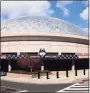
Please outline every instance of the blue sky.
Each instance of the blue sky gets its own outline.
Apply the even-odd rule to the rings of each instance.
[[[68,21],[81,27],[82,28],[88,28],[88,14],[87,16],[86,14],[87,18],[85,19],[79,15],[82,13],[84,16],[83,12],[88,6],[88,0],[87,2],[83,1],[74,1],[70,4],[67,4],[66,8],[69,10],[69,15],[68,16],[63,14],[63,11],[59,9],[61,8],[57,8],[56,5],[57,2],[53,1],[50,3],[52,4],[51,8],[55,10],[55,13],[51,16],[63,19]],[[60,2],[60,1],[59,0],[59,2]]]
[[[71,0],[73,1],[69,1],[65,0],[67,1],[61,0],[63,1],[58,0],[60,1],[1,1],[1,19],[4,20],[17,17],[24,16],[29,16],[27,15],[34,16],[50,16],[59,18],[70,22],[77,25],[86,31],[87,31],[88,25],[88,1],[77,1]]]

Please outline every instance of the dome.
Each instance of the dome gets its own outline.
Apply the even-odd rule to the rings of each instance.
[[[61,19],[56,18],[52,17],[37,16],[26,16],[28,17],[23,17],[12,19],[7,20],[3,20],[1,24],[1,31],[31,31],[35,32],[33,31],[44,32],[57,32],[63,34],[80,35],[78,36],[88,36],[88,34],[84,32],[81,28],[75,25]]]

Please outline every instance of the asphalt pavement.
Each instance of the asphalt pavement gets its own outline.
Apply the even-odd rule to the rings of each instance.
[[[73,84],[70,86],[60,90],[55,93],[89,93],[89,85],[88,81],[84,82],[78,83]]]
[[[39,93],[37,92],[41,93],[39,92],[44,93],[49,92],[53,93],[57,92],[57,91],[67,87],[73,84],[48,84],[50,85],[46,84],[48,85],[44,84],[46,85],[40,84],[33,84],[19,83],[13,82],[1,80],[1,93],[23,93],[21,92],[25,93],[23,92],[27,93],[34,92]]]
[[[63,84],[46,84],[48,85],[44,84],[31,84],[33,83],[29,84],[23,83],[19,83],[7,81],[1,80],[1,93],[31,93],[29,92],[33,93],[31,92],[40,93],[44,93],[48,92],[55,93],[88,93],[89,91],[89,86],[88,81],[79,83],[75,83]]]

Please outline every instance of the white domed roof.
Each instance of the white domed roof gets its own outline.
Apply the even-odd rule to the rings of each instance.
[[[86,33],[79,27],[63,20],[51,17],[36,16],[30,16],[26,17],[21,17],[19,18],[6,20],[2,21],[1,26],[1,31],[31,31],[35,32],[33,31],[44,32],[60,32],[62,34],[69,34],[83,36],[88,36],[87,33]]]

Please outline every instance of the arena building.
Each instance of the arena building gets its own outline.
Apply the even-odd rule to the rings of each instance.
[[[20,64],[22,65],[21,67],[26,67],[28,66],[24,64],[29,64],[31,67],[30,63],[31,61],[29,60],[28,62],[24,60],[27,58],[26,56],[27,54],[29,59],[39,59],[40,59],[38,53],[41,48],[45,49],[46,53],[46,54],[43,61],[44,63],[44,65],[42,66],[40,64],[39,66],[44,67],[44,68],[41,69],[45,69],[56,70],[54,69],[62,70],[67,68],[68,66],[71,70],[72,65],[78,64],[80,68],[88,68],[89,63],[88,58],[88,46],[89,42],[88,38],[88,34],[87,34],[79,27],[75,25],[65,21],[61,19],[51,17],[34,16],[30,16],[26,17],[22,17],[14,19],[4,20],[1,23],[1,63],[1,68],[3,71],[6,67],[8,72],[8,63],[9,65],[9,71],[11,66],[12,69],[16,69],[16,65],[14,64],[18,63],[20,68]],[[36,64],[32,65],[33,69],[35,66],[37,69],[37,67],[39,63],[38,62],[34,63],[35,60],[31,62]],[[22,59],[25,61],[23,62],[18,59]]]

